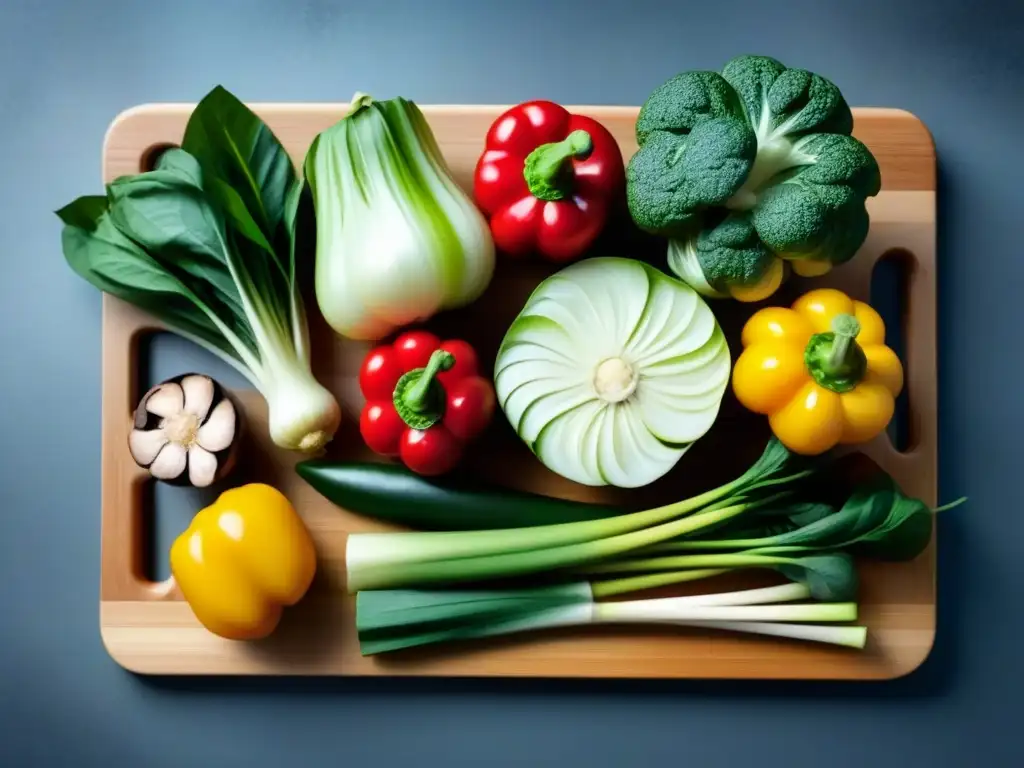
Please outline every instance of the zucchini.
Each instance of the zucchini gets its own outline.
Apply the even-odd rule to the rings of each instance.
[[[414,529],[444,531],[498,529],[565,523],[606,518],[623,512],[621,508],[560,499],[486,484],[463,477],[439,479],[420,476],[397,464],[334,461],[323,459],[308,459],[295,464],[297,473],[317,491],[333,503],[351,512]]]

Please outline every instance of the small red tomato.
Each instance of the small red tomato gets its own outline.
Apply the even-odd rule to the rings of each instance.
[[[427,430],[406,429],[400,444],[400,457],[409,469],[419,474],[427,476],[444,474],[454,468],[461,458],[463,448],[461,442],[454,437],[450,431],[440,424],[436,424]]]
[[[393,348],[389,346],[380,346],[370,352],[364,360],[359,373],[360,390],[367,400],[387,400],[391,398],[398,380],[403,372]]]
[[[472,440],[484,430],[490,421],[496,405],[496,397],[492,384],[482,377],[475,376],[457,382],[447,389],[447,405],[444,418],[444,424],[456,438],[462,441]]]
[[[440,347],[441,339],[428,331],[418,330],[406,332],[397,337],[393,345],[398,362],[403,371],[408,371],[426,366],[432,353]]]
[[[479,364],[477,355],[472,346],[465,341],[456,339],[443,342],[439,347],[452,354],[455,360],[454,366],[447,371],[439,373],[437,379],[447,388],[452,386],[458,381],[464,378],[478,375]]]
[[[397,456],[400,452],[400,444],[403,434],[406,430],[406,425],[395,409],[391,400],[370,402],[363,408],[360,417],[360,431],[364,441],[369,448],[379,454],[387,456]]]

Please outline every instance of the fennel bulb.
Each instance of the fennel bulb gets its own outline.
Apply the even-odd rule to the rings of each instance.
[[[164,152],[154,170],[119,178],[107,186],[106,195],[80,197],[57,212],[64,223],[62,238],[65,259],[75,272],[99,289],[148,311],[174,332],[197,343],[240,371],[267,400],[271,441],[280,447],[317,454],[332,438],[342,418],[338,401],[312,374],[306,316],[297,278],[296,222],[302,186],[289,157],[269,128],[249,109],[220,86],[203,98],[189,118],[181,148]]]
[[[607,257],[577,262],[549,277],[537,287],[506,334],[495,360],[495,382],[499,403],[516,432],[549,469],[581,484],[638,487],[653,482],[671,469],[692,444],[712,427],[728,384],[731,360],[726,338],[707,304],[694,289],[637,260]]]
[[[427,122],[416,104],[401,97],[377,102],[365,94],[356,94],[345,117],[316,137],[305,159],[305,174],[312,191],[316,216],[316,298],[325,320],[338,334],[354,340],[377,341],[400,327],[423,321],[440,311],[465,306],[478,298],[489,285],[495,267],[495,249],[487,223],[469,196],[454,181]]]

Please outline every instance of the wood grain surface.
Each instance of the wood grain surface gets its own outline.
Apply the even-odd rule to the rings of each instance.
[[[153,583],[143,577],[143,536],[150,510],[146,474],[134,465],[125,444],[140,391],[140,341],[162,328],[153,318],[110,296],[103,297],[102,508],[101,634],[107,650],[120,665],[140,673],[180,674],[411,675],[681,678],[777,678],[888,679],[913,671],[930,653],[935,629],[935,541],[915,562],[895,564],[862,563],[861,621],[870,631],[866,650],[854,651],[783,640],[692,630],[589,628],[533,634],[365,658],[360,655],[353,622],[354,599],[344,592],[344,553],[347,533],[388,527],[332,506],[291,471],[298,457],[273,447],[267,437],[265,405],[254,391],[237,392],[251,428],[239,471],[228,480],[231,486],[256,479],[275,485],[289,496],[315,536],[320,558],[318,577],[304,601],[289,610],[274,635],[257,643],[231,642],[207,632],[195,619],[172,581]],[[868,239],[854,260],[813,282],[794,279],[766,303],[784,304],[811,286],[833,285],[869,302],[872,271],[884,254],[895,256],[906,276],[902,323],[909,409],[909,446],[898,453],[885,434],[860,450],[889,471],[907,492],[936,504],[937,404],[935,317],[935,153],[929,132],[915,116],[897,109],[857,108],[854,134],[869,146],[881,165],[883,190],[868,203],[872,221]],[[563,497],[638,505],[682,498],[738,475],[760,454],[769,435],[764,420],[741,409],[729,392],[714,428],[660,481],[636,492],[585,488],[552,474],[529,453],[498,412],[494,425],[472,456],[470,469],[493,482]],[[457,333],[479,346],[483,366],[491,364],[500,339],[532,288],[553,269],[536,261],[501,262],[486,296],[465,310],[437,317],[429,325],[440,333]],[[108,131],[103,151],[103,181],[142,170],[159,148],[179,142],[193,104],[138,106],[118,116]],[[367,345],[339,339],[323,323],[309,298],[315,375],[336,393],[345,411],[345,422],[330,447],[330,457],[371,459],[359,439],[357,369]],[[488,125],[505,107],[498,105],[439,105],[422,107],[457,181],[467,189]],[[314,135],[344,115],[345,105],[252,104],[299,164]],[[643,258],[663,267],[663,245],[626,227],[612,227],[594,252]],[[572,107],[603,122],[616,135],[626,159],[633,154],[636,107]],[[740,325],[759,305],[712,302],[736,358]],[[704,590],[772,582],[771,576],[707,580]]]

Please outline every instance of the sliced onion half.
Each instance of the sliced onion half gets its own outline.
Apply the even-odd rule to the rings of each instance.
[[[730,379],[731,357],[725,336],[707,303],[694,289],[641,262],[624,258],[607,257],[582,260],[545,279],[535,290],[503,339],[495,364],[495,390],[504,413],[521,438],[549,469],[574,481],[591,486],[641,487],[663,476],[714,423]]]

